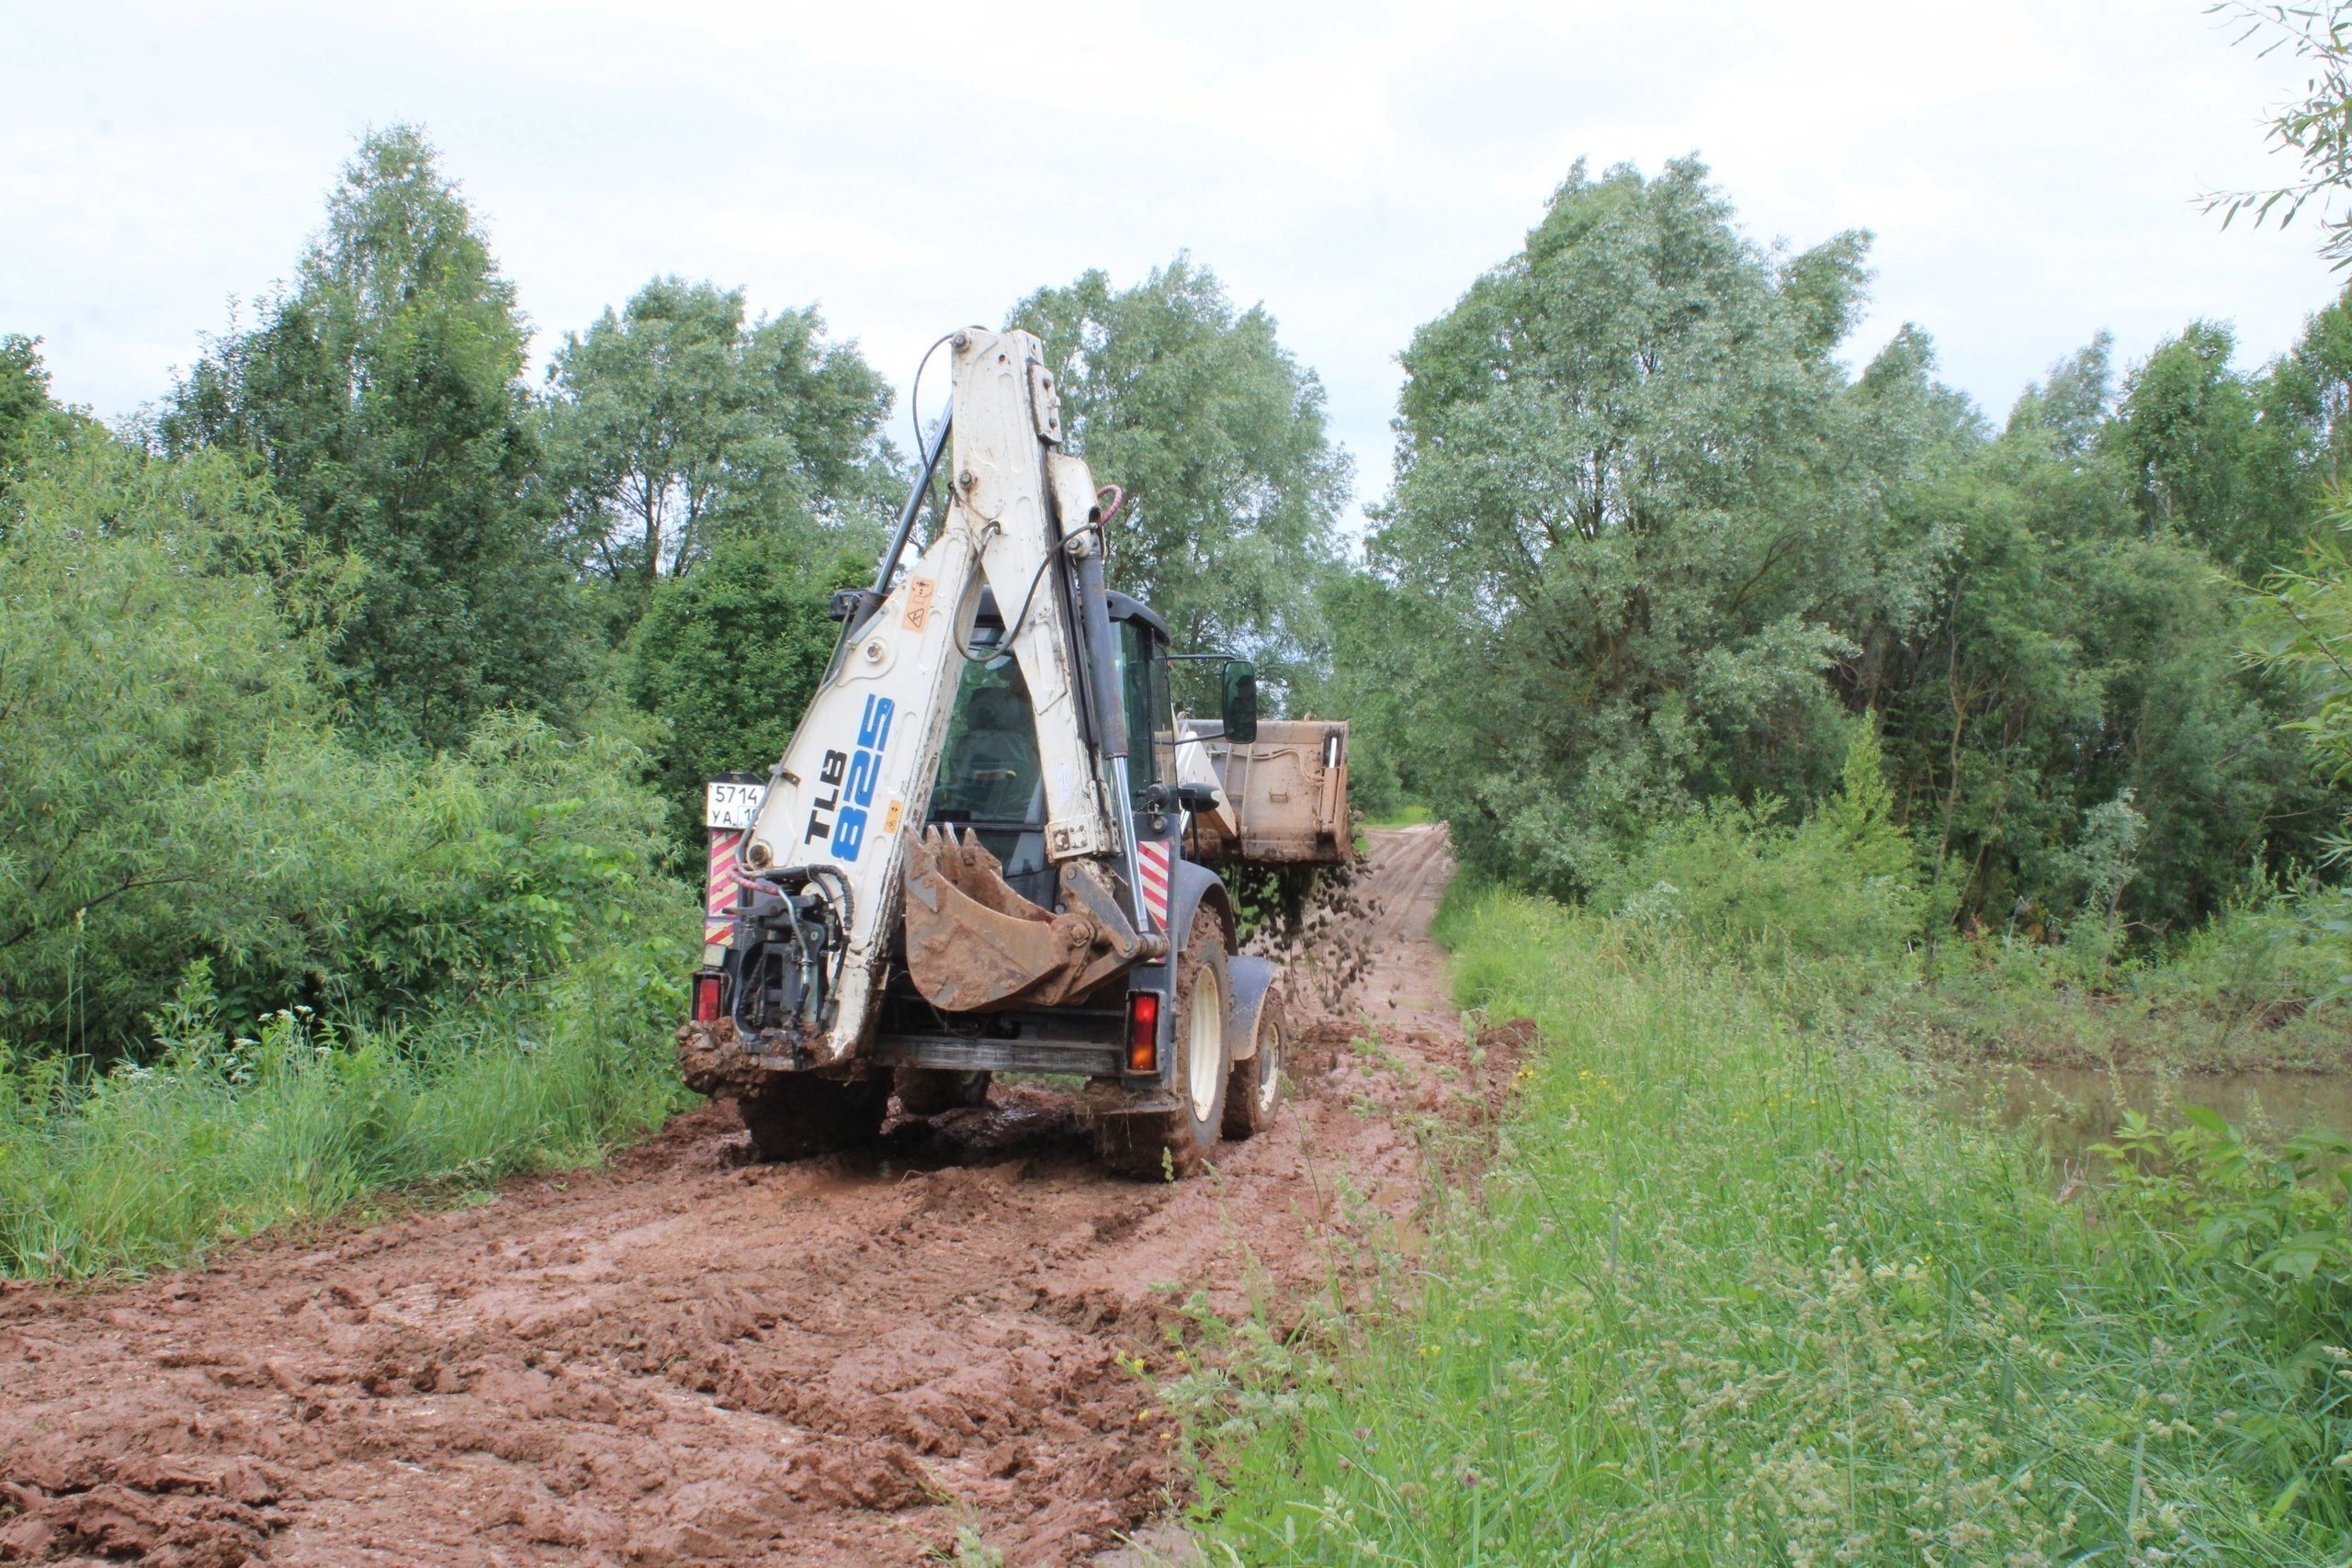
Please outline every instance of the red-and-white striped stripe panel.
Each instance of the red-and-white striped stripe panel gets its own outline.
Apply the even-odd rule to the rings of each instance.
[[[1137,845],[1137,862],[1146,908],[1155,925],[1161,930],[1167,930],[1170,900],[1171,849],[1165,841],[1139,841]]]
[[[744,836],[744,830],[710,829],[706,892],[705,943],[724,942],[731,925],[738,882],[737,852]]]

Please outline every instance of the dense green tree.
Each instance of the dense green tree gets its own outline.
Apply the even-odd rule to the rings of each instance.
[[[606,951],[650,908],[669,907],[650,863],[661,810],[642,784],[644,756],[610,739],[566,739],[531,716],[487,715],[459,750],[433,755],[355,743],[333,728],[325,655],[356,563],[320,553],[248,463],[214,449],[169,459],[84,425],[30,459],[10,494],[0,538],[0,1057],[12,1048],[134,1055],[189,964],[201,962],[232,1026],[296,1003],[369,1020],[534,982],[591,948]]]
[[[608,310],[584,334],[569,334],[550,368],[550,469],[567,498],[568,523],[584,570],[628,588],[628,602],[640,611],[651,585],[665,576],[684,576],[709,555],[717,532],[737,523],[772,527],[813,517],[834,526],[876,521],[895,501],[901,480],[879,435],[892,393],[851,344],[829,344],[813,309],[746,321],[742,292],[663,276],[645,285],[618,313]]]
[[[50,397],[50,374],[39,352],[40,340],[20,334],[0,335],[0,494],[7,490],[12,475],[22,471],[37,456],[62,451],[80,436],[96,430],[85,412],[56,405]]]
[[[179,386],[158,430],[167,451],[204,445],[253,452],[312,538],[366,561],[365,598],[334,649],[357,711],[373,731],[443,747],[456,744],[481,714],[505,705],[564,715],[577,703],[588,665],[569,566],[550,544],[551,509],[538,489],[539,443],[522,372],[527,331],[474,217],[419,130],[404,125],[368,136],[330,198],[326,228],[300,260],[294,284],[266,301],[256,326],[222,337]]]
[[[703,565],[686,577],[665,580],[656,589],[628,649],[628,692],[632,701],[661,721],[655,776],[670,805],[673,839],[683,864],[698,867],[703,783],[730,772],[763,773],[782,755],[828,661],[840,626],[828,615],[832,591],[865,582],[873,572],[873,555],[864,546],[825,536],[804,521],[801,528],[735,526],[715,535]]]
[[[1643,828],[1715,795],[1809,798],[1833,783],[1847,746],[1842,710],[1825,673],[1864,652],[1850,630],[1877,618],[1899,625],[1925,610],[1924,586],[1945,541],[1893,528],[1883,498],[1950,438],[1951,401],[1925,378],[1925,341],[1906,333],[1858,391],[1829,355],[1862,298],[1864,236],[1850,234],[1784,261],[1744,241],[1697,163],[1681,161],[1650,180],[1623,166],[1596,180],[1577,166],[1519,254],[1478,280],[1453,310],[1419,330],[1407,354],[1396,487],[1371,547],[1374,562],[1413,604],[1405,616],[1421,649],[1396,719],[1413,745],[1407,781],[1446,812],[1471,856],[1541,886],[1573,892],[1592,885]]]
[[[5,484],[6,476],[23,463],[34,441],[37,424],[47,418],[51,411],[48,373],[38,354],[38,341],[20,334],[0,335],[0,484]]]
[[[1148,601],[1168,619],[1180,648],[1235,650],[1260,659],[1273,682],[1295,681],[1317,661],[1325,640],[1313,585],[1337,564],[1334,525],[1350,491],[1350,464],[1327,435],[1321,382],[1279,344],[1275,320],[1260,305],[1238,312],[1213,272],[1182,255],[1133,288],[1114,290],[1104,273],[1091,270],[1065,288],[1040,289],[1015,307],[1006,321],[1042,338],[1059,386],[1069,444],[1087,459],[1099,482],[1121,485],[1130,499],[1110,535],[1113,585]]]
[[[2130,878],[2117,885],[2114,913],[2144,928],[2176,930],[2204,915],[2243,880],[2250,862],[2305,860],[2327,812],[2278,727],[2274,683],[2248,677],[2234,659],[2236,596],[2210,551],[2249,546],[2255,427],[2246,384],[2226,364],[2226,333],[2197,327],[2145,361],[2119,395],[2107,338],[2067,358],[2019,399],[2003,433],[1895,496],[1894,512],[1907,526],[1951,539],[1931,587],[1931,614],[1897,635],[1866,634],[1879,656],[1850,697],[1881,712],[1898,805],[1959,915],[2052,930],[2078,915],[2091,890],[2081,874],[2086,834],[2122,810],[2136,821]]]
[[[2338,786],[2352,786],[2352,503],[2339,491],[2331,504],[2323,526],[2296,564],[2269,577],[2246,625],[2247,649],[2257,663],[2287,679],[2302,709],[2292,727],[2307,739],[2313,767]],[[2339,863],[2352,857],[2352,813],[2339,818],[2326,840],[2328,859]]]
[[[2333,480],[2337,446],[2352,431],[2339,431],[2350,349],[2341,301],[2312,318],[2297,347],[2255,374],[2234,367],[2235,334],[2225,325],[2200,321],[2159,346],[2128,376],[2113,421],[2102,427],[2101,437],[2132,477],[2136,502],[2151,536],[2165,529],[2203,547],[2222,566],[2249,583],[2296,554],[2308,537],[2321,490]]]
[[[2121,398],[2118,419],[2109,434],[2135,485],[2135,499],[2151,532],[2176,531],[2204,545],[2222,559],[2234,564],[2243,554],[2259,555],[2266,547],[2245,513],[2256,405],[2245,378],[2234,369],[2235,334],[2224,324],[2197,321],[2177,337],[2166,341],[2132,373]]]
[[[141,990],[141,976],[167,987],[179,964],[216,945],[241,946],[256,935],[255,891],[285,848],[255,783],[272,736],[320,727],[325,708],[277,605],[277,581],[248,563],[282,560],[294,535],[262,484],[215,455],[164,463],[101,436],[34,468],[17,487],[17,515],[0,540],[0,1037],[25,1043],[75,1043],[103,1049],[162,998]]]

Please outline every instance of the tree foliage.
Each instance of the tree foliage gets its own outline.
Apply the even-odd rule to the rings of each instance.
[[[1370,547],[1420,642],[1398,723],[1418,756],[1410,770],[1477,861],[1564,892],[1589,888],[1643,829],[1716,795],[1812,799],[1835,775],[1842,751],[1838,703],[1824,675],[1860,651],[1849,629],[1872,617],[1901,625],[1919,614],[1944,536],[1893,528],[1885,496],[1951,439],[1951,411],[1926,381],[1910,339],[1860,388],[1849,387],[1829,354],[1860,303],[1866,237],[1849,234],[1788,260],[1743,241],[1698,164],[1683,161],[1647,181],[1631,168],[1570,175],[1521,253],[1482,277],[1451,311],[1419,331],[1406,355],[1396,486]],[[1480,701],[1460,700],[1465,671],[1476,671]]]
[[[901,484],[880,433],[892,394],[854,345],[829,344],[813,309],[746,321],[742,292],[663,276],[646,284],[618,313],[609,310],[583,333],[568,334],[550,368],[549,456],[577,554],[589,573],[637,588],[631,602],[642,610],[646,589],[663,577],[683,577],[711,554],[717,533],[736,523],[773,527],[814,517],[831,525],[879,521]]]
[[[686,578],[668,580],[656,591],[629,648],[627,683],[629,699],[662,722],[654,776],[669,804],[672,842],[685,865],[698,863],[704,782],[734,772],[763,773],[782,755],[827,663],[840,628],[828,613],[832,591],[863,582],[873,572],[872,554],[858,545],[826,538],[806,525],[797,530],[778,526],[733,528],[718,535],[702,567]]]
[[[610,943],[666,898],[651,868],[660,808],[638,781],[644,759],[616,739],[568,739],[525,715],[483,718],[463,747],[432,756],[359,743],[334,727],[325,658],[350,595],[352,562],[317,551],[264,479],[228,454],[204,449],[169,459],[96,433],[36,457],[15,487],[0,544],[0,1044],[111,1055],[140,1050],[147,1020],[193,963],[209,966],[228,1016],[242,1022],[294,1003],[370,1020],[533,982]]]
[[[176,453],[203,445],[252,455],[314,540],[367,563],[364,596],[334,649],[357,714],[371,731],[453,747],[480,715],[508,705],[561,717],[578,707],[587,670],[579,609],[564,558],[547,545],[554,517],[539,475],[541,453],[523,366],[527,333],[509,282],[498,273],[481,227],[419,130],[402,125],[367,137],[330,197],[326,228],[300,259],[294,284],[266,299],[255,326],[223,336],[179,386],[158,428],[163,446]]]
[[[2352,504],[2338,499],[2327,518],[2331,526],[2312,539],[2301,564],[2274,573],[2247,624],[2249,651],[2260,663],[2290,678],[2309,709],[2294,726],[2310,742],[2316,763],[2337,784],[2352,782]],[[2334,846],[2338,856],[2352,852],[2352,841],[2338,839]]]
[[[1333,686],[1410,790],[1448,814],[1467,852],[1491,870],[1558,892],[1619,886],[1624,856],[1696,812],[1822,799],[1856,712],[1880,715],[1894,816],[1913,836],[1941,914],[2037,929],[2179,930],[2217,908],[2258,863],[2273,875],[2311,861],[2336,808],[2307,774],[2284,684],[2240,666],[2235,585],[2300,548],[2341,437],[2343,307],[2320,313],[2294,352],[2254,376],[2236,369],[2227,329],[2198,322],[2120,377],[2103,337],[2027,391],[1998,434],[1935,377],[1932,344],[1903,328],[1857,378],[1830,357],[1863,299],[1860,235],[1786,258],[1747,243],[1697,165],[1679,163],[1648,181],[1628,169],[1570,177],[1521,253],[1486,276],[1408,351],[1397,482],[1371,546],[1381,586],[1345,594]],[[2123,860],[2091,874],[2088,846],[2113,839]],[[1459,700],[1464,668],[1478,669],[1482,701]]]
[[[1068,438],[1102,482],[1120,484],[1129,500],[1111,533],[1113,585],[1145,600],[1168,619],[1180,649],[1234,650],[1261,660],[1274,681],[1295,680],[1318,660],[1326,644],[1313,587],[1339,560],[1334,525],[1350,491],[1349,462],[1326,434],[1322,384],[1279,343],[1275,321],[1261,305],[1237,311],[1214,272],[1182,254],[1133,288],[1116,290],[1100,270],[1029,296],[1006,319],[1043,339],[1058,385]]]
[[[1956,908],[2000,924],[2054,931],[2090,908],[2079,860],[2084,840],[2123,802],[2143,821],[2122,908],[2141,926],[2176,930],[2214,909],[2258,860],[2278,870],[2308,854],[2326,811],[2285,736],[2276,684],[2248,676],[2233,656],[2239,608],[2222,560],[2256,560],[2290,525],[2247,505],[2253,400],[2234,373],[2213,366],[2219,334],[2195,328],[2143,362],[2119,394],[2106,339],[2068,358],[2020,399],[2004,431],[1897,507],[1917,526],[1944,528],[1956,542],[1933,587],[1931,616],[1904,635],[1881,638],[1851,696],[1882,708],[1905,811],[1928,855],[1953,879]]]
[[[2245,214],[2257,224],[2275,220],[2284,228],[2309,208],[2315,211],[2324,236],[2320,250],[2339,266],[2352,264],[2352,215],[2338,204],[2352,186],[2352,7],[2335,0],[2324,5],[2231,1],[2213,6],[2242,23],[2240,41],[2256,41],[2266,55],[2282,49],[2308,62],[2311,71],[2301,98],[2282,107],[2271,120],[2269,139],[2274,149],[2292,155],[2301,166],[2301,178],[2280,187],[2213,193],[2206,198],[2207,210],[2222,212],[2224,225]]]

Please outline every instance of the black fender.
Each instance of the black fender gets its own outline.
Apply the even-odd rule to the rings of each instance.
[[[1228,956],[1229,999],[1225,1032],[1229,1062],[1252,1057],[1258,1047],[1258,1028],[1263,1002],[1280,974],[1280,966],[1269,959],[1238,954],[1238,921],[1227,889],[1216,872],[1196,863],[1180,861],[1175,867],[1170,910],[1171,954],[1188,944],[1193,919],[1203,906],[1213,908],[1221,918]]]
[[[1228,975],[1231,991],[1225,1033],[1229,1062],[1238,1062],[1254,1057],[1259,1046],[1259,1033],[1264,1001],[1280,976],[1281,966],[1272,960],[1254,955],[1238,955],[1230,958]]]
[[[1225,945],[1229,955],[1237,950],[1238,923],[1229,896],[1220,877],[1208,868],[1179,858],[1174,863],[1169,914],[1170,957],[1182,951],[1189,942],[1192,922],[1197,909],[1205,904],[1219,913],[1224,925]]]

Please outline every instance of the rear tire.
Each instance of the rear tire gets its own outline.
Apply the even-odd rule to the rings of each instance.
[[[1283,1086],[1283,1057],[1288,1042],[1287,1022],[1278,992],[1271,991],[1261,1001],[1257,1031],[1257,1049],[1251,1056],[1234,1064],[1227,1091],[1223,1121],[1223,1133],[1227,1139],[1245,1140],[1272,1125],[1277,1116]]]
[[[891,1086],[888,1077],[870,1077],[846,1081],[810,1077],[792,1077],[770,1083],[756,1094],[739,1099],[738,1111],[762,1159],[772,1161],[801,1159],[870,1142],[878,1134],[886,1114]]]
[[[1225,1022],[1231,992],[1222,919],[1216,909],[1202,908],[1194,911],[1187,940],[1175,963],[1175,992],[1171,1035],[1175,1058],[1172,1088],[1181,1108],[1158,1114],[1114,1113],[1097,1121],[1097,1151],[1114,1171],[1145,1180],[1177,1179],[1193,1174],[1218,1140],[1226,1114],[1230,1066],[1225,1044]]]

